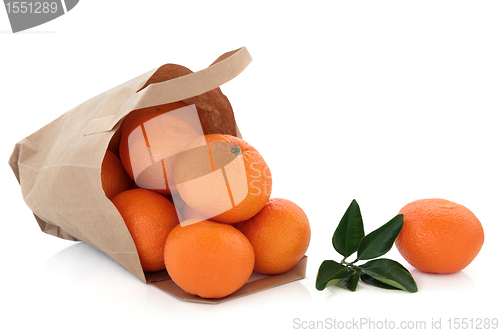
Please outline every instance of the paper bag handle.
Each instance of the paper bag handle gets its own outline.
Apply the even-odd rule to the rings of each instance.
[[[172,79],[167,81],[151,84],[133,95],[123,103],[116,115],[96,118],[92,119],[84,130],[84,135],[100,133],[112,130],[117,123],[126,115],[133,110],[175,102],[199,95],[216,88],[231,80],[237,76],[248,66],[252,59],[246,47],[243,47],[234,51],[228,52],[223,55],[211,65],[205,69]]]

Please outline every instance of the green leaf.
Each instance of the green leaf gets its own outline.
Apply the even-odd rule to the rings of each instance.
[[[354,292],[356,290],[360,277],[360,272],[358,271],[354,271],[352,275],[348,278],[341,281],[337,283],[337,285],[344,288]]]
[[[332,242],[335,250],[346,258],[358,250],[359,243],[364,236],[364,231],[362,218],[359,206],[355,199],[353,200],[343,216],[333,235]]]
[[[332,260],[325,260],[320,266],[317,276],[316,281],[316,290],[323,290],[327,287],[336,284],[341,281],[348,278],[351,274],[347,267]]]
[[[377,259],[370,261],[365,264],[358,266],[362,272],[362,280],[367,283],[380,287],[388,289],[385,285],[387,285],[413,293],[418,291],[417,286],[410,272],[403,266],[394,260],[386,259]],[[367,275],[381,282],[383,284],[378,284],[363,275]]]
[[[362,272],[360,274],[361,280],[365,283],[381,288],[395,290],[400,290],[400,289],[384,283]]]
[[[391,248],[403,225],[403,214],[398,214],[398,215],[382,226],[364,237],[361,241],[359,245],[357,258],[360,260],[369,260],[380,256],[388,252]]]

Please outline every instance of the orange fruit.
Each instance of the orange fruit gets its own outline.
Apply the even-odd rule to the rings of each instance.
[[[230,135],[210,134],[193,140],[176,159],[174,174],[176,187],[180,196],[185,203],[207,219],[211,219],[226,223],[236,223],[246,220],[258,213],[265,205],[270,197],[272,185],[272,179],[269,168],[259,152],[243,140]]]
[[[173,157],[179,152],[192,140],[202,134],[200,124],[198,129],[190,116],[197,113],[195,108],[185,109],[191,111],[180,112],[175,110],[188,106],[181,101],[135,111],[125,117],[122,123],[122,129],[119,150],[123,165],[130,177],[136,182],[139,187],[150,189],[165,195],[171,194],[171,189],[169,185],[169,179],[173,179]]]
[[[180,225],[175,207],[170,201],[163,196],[150,190],[144,189],[132,189],[123,192],[114,197],[112,201],[120,213],[135,243],[143,270],[146,272],[158,271],[165,268],[164,259],[164,246],[168,235],[175,226]]]
[[[403,207],[399,213],[405,215],[402,230],[394,243],[402,256],[414,267],[424,272],[435,273],[451,273],[459,271],[468,266],[478,254],[484,242],[484,233],[481,223],[471,211],[462,205],[443,199],[422,199],[410,203]]]
[[[122,132],[129,131],[128,127],[132,125],[135,127],[144,122],[157,116],[173,110],[187,106],[187,104],[181,101],[167,104],[150,107],[145,108],[132,111],[126,116],[124,118],[122,122],[121,127]],[[137,122],[138,119],[142,119],[142,121]]]
[[[174,282],[182,289],[188,293],[205,298],[220,298],[233,293],[243,286],[250,276],[254,265],[254,254],[252,246],[247,238],[233,226],[208,220],[190,224],[188,219],[186,226],[177,225],[170,233],[165,244],[165,265],[168,273]]]
[[[237,228],[248,238],[254,249],[255,255],[255,271],[262,274],[279,274],[287,271],[294,267],[303,257],[310,243],[311,231],[309,222],[307,217],[303,210],[297,205],[291,201],[284,199],[272,198],[259,213],[252,218],[246,221],[237,224]]]
[[[133,186],[133,182],[128,175],[123,166],[119,158],[110,150],[106,150],[106,152],[102,162],[101,169],[101,179],[102,187],[107,198],[111,200],[114,197],[121,192],[129,189]]]

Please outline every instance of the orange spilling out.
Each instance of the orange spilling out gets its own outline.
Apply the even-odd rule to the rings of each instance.
[[[173,282],[186,292],[206,298],[220,298],[231,294],[243,286],[254,271],[263,274],[281,274],[293,268],[304,256],[309,244],[311,231],[307,217],[300,207],[288,200],[271,198],[272,178],[270,170],[264,159],[256,149],[240,138],[225,134],[204,134],[195,105],[188,105],[182,101],[170,104],[138,110],[123,118],[119,146],[119,157],[105,158],[102,167],[103,190],[119,211],[135,243],[141,264],[145,272],[154,272],[166,269]],[[119,171],[109,172],[110,166]]]
[[[168,272],[173,281],[185,291],[192,294],[207,298],[221,298],[234,292],[244,285],[252,273],[255,260],[253,248],[248,239],[239,231],[231,225],[219,223],[212,221],[202,221],[197,223],[189,223],[185,227],[177,226],[170,234],[165,245],[165,264]]]
[[[255,215],[265,206],[271,194],[272,180],[268,166],[257,150],[241,139],[232,136],[215,134],[197,138],[188,145],[184,153],[180,154],[175,164],[175,183],[181,199],[191,208],[204,218],[226,223],[237,223],[250,218]]]

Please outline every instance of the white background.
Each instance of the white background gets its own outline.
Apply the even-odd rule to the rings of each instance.
[[[499,199],[500,137],[498,112],[500,108],[500,4],[496,1],[248,1],[108,1],[84,0],[64,16],[24,32],[12,35],[5,10],[0,7],[0,111],[3,116],[1,138],[3,210],[0,250],[2,264],[0,330],[7,332],[70,331],[121,332],[154,329],[160,332],[193,331],[297,331],[295,327],[323,322],[383,321],[424,321],[429,331],[433,322],[441,320],[441,332],[446,330],[450,318],[488,319],[500,317],[498,309]],[[312,233],[306,279],[216,305],[183,302],[143,283],[103,253],[83,243],[74,243],[43,234],[21,196],[20,188],[7,163],[15,143],[87,99],[167,62],[181,64],[195,71],[204,68],[223,53],[246,45],[254,60],[241,75],[221,88],[232,104],[243,137],[263,154],[273,173],[273,197],[283,197],[298,203],[309,216]],[[361,283],[354,293],[333,286],[319,293],[313,286],[317,270],[323,259],[341,259],[331,246],[332,232],[353,198],[360,204],[367,233],[389,220],[409,201],[437,196],[466,205],[483,223],[486,241],[476,260],[461,272],[449,275],[422,274],[407,264],[394,247],[386,256],[402,262],[412,273],[420,290],[416,293],[381,290]]]

